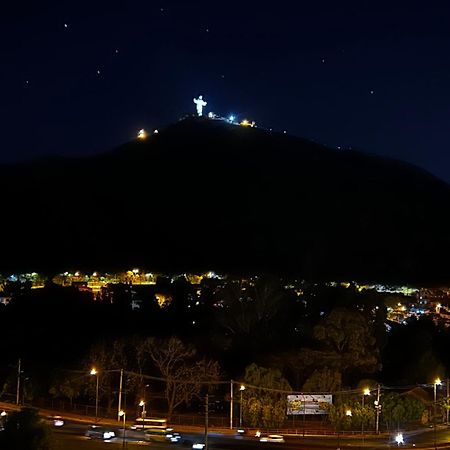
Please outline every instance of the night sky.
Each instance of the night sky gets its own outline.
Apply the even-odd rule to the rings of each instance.
[[[450,182],[450,2],[446,1],[249,1],[245,2],[172,0],[76,1],[16,1],[2,2],[0,13],[0,127],[1,133],[0,162],[11,162],[53,154],[68,156],[89,155],[109,150],[134,137],[139,128],[153,129],[173,122],[187,112],[194,112],[193,97],[203,93],[209,109],[222,115],[235,114],[239,119],[248,118],[265,127],[309,138],[333,147],[350,147],[412,162]]]

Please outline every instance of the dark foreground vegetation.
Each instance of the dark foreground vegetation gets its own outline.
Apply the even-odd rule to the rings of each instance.
[[[183,279],[170,284],[170,302],[160,307],[153,296],[143,297],[139,309],[131,309],[129,299],[129,286],[116,286],[113,300],[94,300],[92,294],[50,284],[44,288],[33,290],[17,285],[9,305],[0,307],[2,399],[14,400],[16,395],[17,364],[20,357],[22,363],[20,402],[37,404],[54,399],[72,403],[95,404],[96,377],[88,374],[93,366],[99,372],[99,398],[102,414],[115,414],[120,370],[124,371],[127,404],[136,410],[140,399],[145,398],[151,411],[171,415],[177,412],[202,412],[204,394],[209,393],[217,398],[217,412],[224,411],[224,403],[229,401],[230,379],[236,380],[236,396],[241,384],[247,386],[242,401],[244,422],[249,425],[269,426],[280,425],[285,421],[286,395],[290,392],[325,392],[334,394],[334,405],[329,415],[330,421],[341,429],[373,426],[375,416],[374,401],[378,384],[400,387],[396,390],[382,390],[383,406],[382,425],[388,427],[403,423],[431,421],[433,381],[438,375],[443,381],[449,373],[450,331],[426,318],[398,324],[387,321],[385,305],[404,300],[403,296],[356,290],[348,287],[304,283],[302,292],[288,292],[278,278],[258,277],[244,288],[241,282],[230,283],[219,290],[215,289],[216,280],[203,280],[201,297],[193,299],[190,286]],[[445,411],[445,392],[439,387],[439,415]],[[404,394],[420,384],[424,398]],[[371,389],[371,399],[361,406],[362,388]],[[160,280],[160,290],[169,289],[165,280]]]

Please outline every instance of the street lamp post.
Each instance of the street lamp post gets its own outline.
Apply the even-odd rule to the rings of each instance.
[[[95,409],[95,413],[96,423],[98,420],[98,410],[99,390],[99,374],[95,367],[93,367],[90,372],[91,377],[92,376],[96,376],[96,396]]]
[[[246,388],[244,385],[241,385],[240,388],[240,428],[242,428],[243,410],[243,393]]]
[[[234,382],[235,381],[231,380],[230,385],[230,429],[233,429],[233,416],[234,398],[234,390],[233,386]]]
[[[141,400],[139,404],[140,407],[142,407],[141,417],[142,419],[142,425],[143,431],[145,428],[145,420],[144,420],[146,416],[145,401],[143,400]]]
[[[125,448],[125,443],[126,423],[126,414],[124,410],[120,410],[118,414],[121,419],[122,417],[123,421],[123,435],[122,444],[122,448]]]
[[[375,404],[376,412],[376,434],[379,434],[379,422],[381,409],[380,398],[380,384],[378,384],[377,387],[377,398],[374,403]]]
[[[364,388],[362,398],[362,402],[361,421],[362,441],[363,447],[364,445],[364,429],[365,411],[364,412],[365,405],[365,396],[369,396],[371,395],[370,390],[369,388]]]
[[[434,380],[434,401],[433,416],[433,420],[434,440],[434,447],[436,450],[436,416],[437,396],[437,386],[440,385],[441,385],[441,381],[439,377]]]
[[[446,382],[446,403],[446,424],[448,427],[449,423],[449,396],[450,392],[449,385],[449,380],[447,377]]]

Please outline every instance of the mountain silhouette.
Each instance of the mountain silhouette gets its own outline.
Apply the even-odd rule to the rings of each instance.
[[[0,270],[45,271],[72,269],[114,270],[136,266],[169,271],[212,269],[229,272],[271,272],[308,278],[433,283],[448,280],[450,188],[447,184],[415,166],[355,151],[332,149],[297,137],[200,118],[187,118],[143,140],[135,140],[98,157],[73,159],[56,158],[0,167],[0,184],[3,195],[2,239]]]

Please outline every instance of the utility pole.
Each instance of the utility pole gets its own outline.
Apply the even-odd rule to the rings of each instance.
[[[231,379],[230,388],[230,429],[233,429],[233,414],[234,400],[233,385],[234,381],[232,380]]]
[[[97,372],[96,381],[96,403],[95,408],[96,420],[96,424],[98,421],[98,411],[99,393],[99,376]]]
[[[19,405],[20,401],[20,394],[21,376],[21,359],[19,359],[18,362],[17,380],[16,397],[16,405]]]
[[[380,398],[380,384],[378,384],[377,386],[377,390],[376,409],[376,434],[379,434],[379,421],[381,409]]]
[[[118,419],[119,423],[121,421],[121,417],[120,413],[122,410],[122,397],[123,379],[123,369],[121,369],[120,372],[120,380],[119,389],[118,408]]]
[[[448,427],[449,423],[449,392],[449,381],[450,381],[447,377],[446,384],[446,391],[447,389],[446,395],[447,399],[446,418],[446,424]]]
[[[209,415],[209,396],[210,395],[206,394],[205,399],[205,437],[204,435],[205,450],[208,450],[208,435]]]

